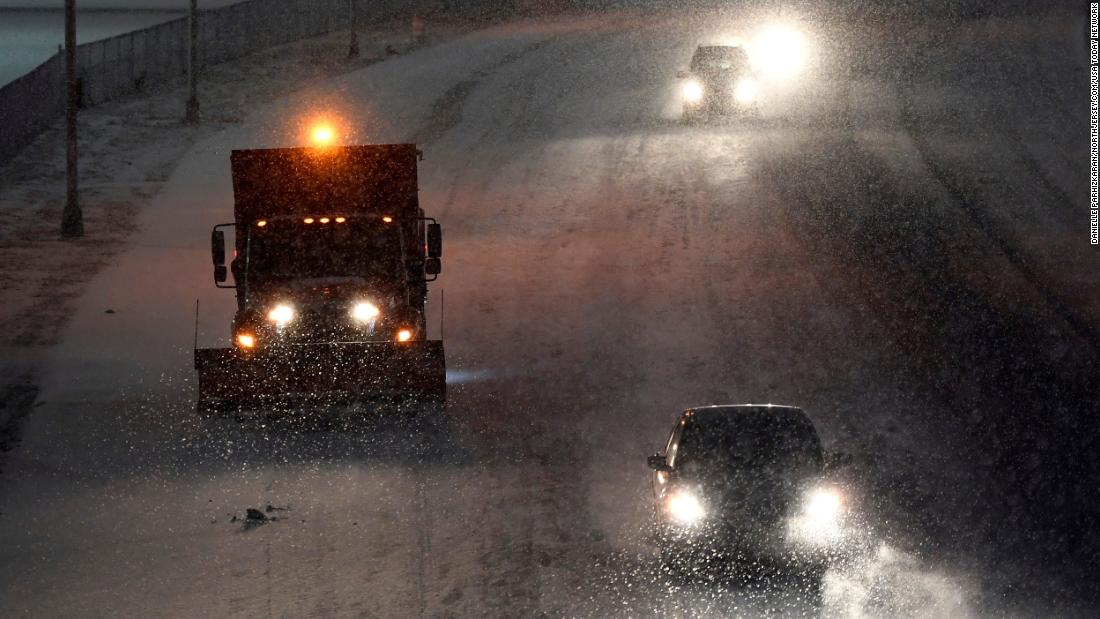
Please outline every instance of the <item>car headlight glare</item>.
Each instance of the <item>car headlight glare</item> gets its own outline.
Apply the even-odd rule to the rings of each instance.
[[[756,100],[758,92],[758,85],[755,79],[751,78],[742,78],[736,82],[734,89],[734,96],[737,102],[743,104],[749,104]]]
[[[796,540],[813,545],[829,544],[840,539],[842,534],[841,521],[843,509],[843,501],[840,493],[833,489],[820,487],[812,490],[805,496],[801,512],[789,521],[788,532]]]
[[[766,76],[783,79],[791,79],[800,73],[808,62],[809,46],[805,35],[798,29],[788,24],[772,24],[763,30],[756,39],[752,51],[752,61],[757,70]]]
[[[704,90],[702,84],[697,80],[691,79],[693,80],[686,81],[682,86],[682,95],[685,101],[691,103],[699,102],[703,98]]]
[[[355,304],[352,308],[351,315],[354,320],[361,323],[370,322],[376,320],[380,314],[380,310],[372,303],[363,301]]]
[[[805,515],[817,522],[826,522],[835,521],[839,516],[841,505],[841,499],[839,493],[832,490],[819,488],[811,492],[807,499],[805,507]]]
[[[283,326],[294,320],[295,315],[295,311],[292,306],[285,304],[280,304],[272,308],[268,313],[268,319],[273,322],[278,326]]]
[[[669,515],[677,522],[684,525],[690,525],[698,523],[706,514],[706,510],[694,493],[683,490],[672,493],[668,498],[666,504]]]

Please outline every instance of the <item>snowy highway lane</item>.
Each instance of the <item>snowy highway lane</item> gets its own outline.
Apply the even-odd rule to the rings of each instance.
[[[1036,575],[996,554],[997,519],[980,517],[993,456],[975,447],[969,407],[1005,378],[1015,352],[993,342],[1032,323],[1022,319],[994,333],[950,317],[957,306],[942,306],[913,336],[900,326],[913,318],[900,293],[945,290],[983,312],[1006,312],[1002,287],[1021,290],[1010,311],[1051,326],[1026,346],[1074,346],[1083,338],[1013,266],[938,186],[911,137],[911,106],[887,74],[846,72],[839,57],[824,56],[809,97],[777,92],[760,120],[685,127],[677,120],[673,78],[714,25],[614,15],[488,29],[384,62],[272,102],[232,128],[195,145],[147,210],[127,251],[94,281],[50,361],[42,390],[0,487],[0,616],[399,616],[804,615],[817,610],[794,588],[722,580],[680,586],[663,580],[645,536],[649,479],[644,457],[658,449],[678,411],[692,405],[747,401],[799,404],[812,416],[828,447],[854,453],[851,476],[875,522],[855,560],[827,575],[824,611],[845,616],[1043,614],[1064,608],[1004,606],[998,593]],[[314,411],[302,417],[206,418],[195,413],[191,349],[198,296],[200,345],[227,342],[233,295],[211,286],[209,226],[231,219],[229,150],[298,143],[298,121],[317,110],[335,111],[357,142],[417,141],[422,146],[421,203],[445,228],[444,271],[429,302],[445,306],[444,329],[451,379],[447,418],[414,422],[357,415],[355,410]],[[907,218],[860,217],[889,195],[922,195],[918,220],[957,236],[935,236],[963,266],[939,260],[891,236]],[[958,336],[981,335],[976,351],[942,342],[944,324]],[[963,367],[986,378],[947,394]],[[257,526],[242,520],[248,507],[275,519]]]

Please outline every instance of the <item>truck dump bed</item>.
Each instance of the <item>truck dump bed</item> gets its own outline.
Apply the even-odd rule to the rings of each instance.
[[[235,219],[238,224],[247,224],[259,219],[290,215],[347,214],[366,212],[416,215],[419,209],[417,191],[417,150],[414,144],[386,144],[345,146],[234,150],[231,154],[231,160],[235,207]]]

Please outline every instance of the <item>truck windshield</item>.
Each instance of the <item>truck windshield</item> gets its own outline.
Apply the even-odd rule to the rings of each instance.
[[[377,220],[352,219],[342,223],[305,223],[301,220],[272,220],[262,227],[253,226],[248,251],[248,278],[255,280],[354,276],[377,280],[391,280],[399,277],[402,254],[398,224],[383,224]]]

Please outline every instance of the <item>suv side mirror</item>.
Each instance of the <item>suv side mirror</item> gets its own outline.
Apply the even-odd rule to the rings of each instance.
[[[824,467],[826,471],[832,471],[849,466],[853,461],[851,454],[844,452],[829,452],[824,459]]]
[[[647,458],[648,467],[656,471],[663,472],[671,472],[672,468],[668,465],[666,457],[659,454],[653,454]]]
[[[213,230],[211,236],[211,247],[213,263],[215,267],[224,267],[226,255],[225,244],[225,236],[223,230]]]
[[[442,233],[440,224],[434,222],[428,224],[427,231],[427,253],[429,258],[441,258],[442,252]]]

